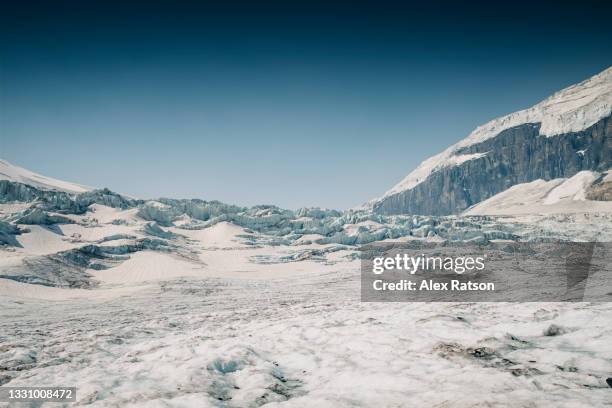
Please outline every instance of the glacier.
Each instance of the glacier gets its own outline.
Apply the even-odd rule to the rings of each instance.
[[[150,407],[341,406],[455,405],[546,406],[552,402],[598,407],[609,399],[606,380],[612,370],[608,304],[558,303],[360,303],[359,246],[371,242],[417,241],[434,242],[472,241],[483,245],[499,241],[611,240],[612,214],[607,212],[499,215],[381,215],[368,209],[340,211],[320,208],[284,209],[269,205],[242,207],[216,201],[173,199],[139,200],[106,189],[72,192],[45,189],[15,181],[0,180],[0,386],[62,383],[77,387],[77,405]],[[589,189],[571,191],[587,201]],[[607,174],[592,174],[603,184]],[[431,380],[443,374],[444,381]]]
[[[383,214],[370,207],[345,210],[318,208],[284,209],[273,205],[239,206],[212,200],[164,198],[145,200],[47,178],[2,161],[0,174],[0,386],[65,385],[77,387],[77,405],[99,407],[267,407],[528,406],[603,406],[608,403],[612,358],[610,316],[612,305],[603,302],[453,303],[374,303],[360,301],[360,246],[373,243],[472,243],[482,248],[519,242],[608,242],[612,239],[611,166],[577,170],[574,174],[519,182],[454,214]],[[419,183],[453,169],[475,170],[498,155],[496,142],[528,133],[544,140],[566,140],[564,133],[586,126],[608,108],[600,77],[566,90],[534,110],[485,126],[472,138],[480,143],[452,153],[441,162],[432,161],[415,176]],[[579,145],[565,155],[573,160],[592,160],[594,147]],[[503,129],[503,138],[488,136],[525,118],[542,122]],[[547,116],[559,118],[556,130],[547,124]],[[592,126],[603,135],[601,120]],[[587,293],[602,289],[584,284]]]

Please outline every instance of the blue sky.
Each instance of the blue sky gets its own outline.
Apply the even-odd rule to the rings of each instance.
[[[2,5],[0,27],[0,157],[45,175],[143,197],[169,197],[215,199],[243,205],[266,203],[284,207],[319,206],[347,209],[382,194],[426,158],[468,135],[475,127],[491,119],[531,105],[563,87],[582,80],[612,65],[612,48],[607,7],[586,2],[576,6],[545,4],[525,8],[519,3],[498,9],[476,4],[459,8],[441,3],[417,8],[389,3],[317,4],[282,6],[274,4],[215,6],[201,2],[153,2],[141,3],[75,3]]]

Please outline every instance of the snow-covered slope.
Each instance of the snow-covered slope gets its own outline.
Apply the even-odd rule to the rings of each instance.
[[[602,72],[582,82],[564,89],[556,93],[534,106],[493,120],[477,128],[466,138],[445,150],[441,153],[426,160],[400,182],[385,193],[383,197],[372,201],[374,203],[394,194],[411,189],[424,181],[433,173],[440,169],[457,165],[469,160],[480,158],[482,154],[456,155],[459,150],[494,137],[504,130],[523,124],[534,123],[540,123],[540,134],[550,137],[571,132],[575,132],[586,129],[600,120],[610,115],[612,110],[612,66]]]
[[[91,188],[76,184],[59,180],[44,176],[38,174],[0,159],[0,180],[6,180],[26,184],[44,190],[50,190],[61,191],[69,193],[80,193],[90,191]]]
[[[466,210],[463,215],[498,215],[578,213],[612,212],[612,201],[596,201],[587,199],[587,194],[590,187],[601,175],[597,172],[581,171],[572,177],[565,179],[561,178],[548,181],[539,179],[531,182],[518,184]]]
[[[599,174],[591,171],[581,171],[574,176],[564,181],[564,182],[549,193],[544,201],[544,205],[553,205],[564,200],[581,201],[586,201],[586,192],[588,188],[599,176]]]

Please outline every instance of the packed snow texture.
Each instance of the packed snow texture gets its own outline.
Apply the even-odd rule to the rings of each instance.
[[[339,267],[302,276],[298,274],[282,279],[171,279],[130,288],[131,292],[116,288],[99,297],[97,288],[90,298],[55,300],[25,299],[14,294],[0,298],[1,315],[0,381],[6,386],[58,385],[77,386],[77,406],[110,407],[395,407],[407,406],[432,407],[494,406],[499,407],[591,407],[608,405],[610,389],[604,381],[612,370],[610,304],[516,303],[460,303],[384,304],[359,302],[359,282],[356,272]]]
[[[593,171],[582,171],[567,179],[556,179],[547,181],[539,179],[531,182],[518,184],[486,200],[479,203],[465,211],[463,215],[506,215],[529,214],[545,214],[612,213],[612,201],[602,201],[588,200],[586,196],[593,183],[600,179],[604,182],[608,176]]]
[[[573,85],[558,92],[534,106],[493,120],[475,129],[468,137],[453,145],[439,154],[425,160],[412,172],[380,198],[371,202],[375,202],[394,194],[411,189],[422,182],[439,169],[459,164],[466,160],[476,159],[483,156],[463,155],[472,157],[457,157],[456,152],[468,146],[480,143],[497,135],[504,130],[523,124],[534,123],[540,123],[540,134],[549,137],[561,134],[583,130],[594,124],[601,119],[610,115],[612,111],[612,66],[602,72],[580,83]]]
[[[555,204],[563,200],[582,201],[586,201],[586,189],[598,178],[599,174],[589,171],[582,171],[564,181],[560,185],[556,187],[549,193],[544,201],[545,206]]]

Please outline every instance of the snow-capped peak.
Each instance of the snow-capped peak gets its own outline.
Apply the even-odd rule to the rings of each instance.
[[[457,151],[468,146],[479,143],[494,137],[504,130],[523,124],[534,123],[540,123],[540,134],[549,137],[566,133],[579,131],[585,129],[611,114],[612,108],[612,66],[602,72],[584,81],[564,89],[556,93],[530,108],[509,114],[491,121],[477,128],[466,138],[450,147],[441,153],[424,161],[412,172],[375,202],[394,194],[411,189],[425,180],[433,173],[442,168],[457,165],[468,160],[476,159],[484,156],[484,154],[456,155]]]
[[[40,189],[60,191],[71,193],[81,193],[91,190],[91,188],[72,183],[59,180],[44,176],[38,174],[0,159],[0,180],[6,180],[29,185]]]

